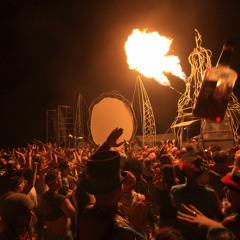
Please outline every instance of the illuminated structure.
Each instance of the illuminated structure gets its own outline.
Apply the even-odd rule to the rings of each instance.
[[[69,106],[65,106],[59,105],[57,109],[58,110],[47,110],[47,128],[46,126],[47,132],[47,142],[51,141],[53,144],[53,142],[57,142],[58,146],[61,146],[66,147],[70,145],[71,139],[73,135],[74,129],[74,115],[73,108]]]
[[[76,110],[75,116],[74,129],[74,135],[75,147],[78,147],[80,143],[84,141],[84,132],[83,115],[83,109],[82,102],[83,100],[82,95],[79,95],[78,98]]]
[[[153,145],[157,144],[156,143],[156,129],[155,120],[153,112],[150,101],[147,94],[146,90],[140,77],[139,75],[137,78],[136,86],[135,84],[135,90],[137,86],[139,97],[139,102],[142,126],[142,131],[143,135],[142,146],[143,146],[150,143]]]
[[[93,99],[92,103],[89,108],[90,117],[88,122],[89,136],[89,140],[99,146],[103,144],[111,132],[116,128],[120,128],[124,129],[123,134],[119,137],[118,141],[120,142],[127,141],[131,141],[134,137],[136,133],[137,125],[135,114],[130,101],[129,101],[118,92],[116,91],[102,93],[101,95],[94,99]]]
[[[181,96],[178,102],[178,114],[171,126],[171,128],[178,142],[180,149],[183,145],[183,140],[184,133],[186,136],[186,141],[191,140],[188,137],[188,130],[191,125],[198,121],[201,121],[200,126],[200,133],[197,137],[198,146],[202,148],[206,148],[213,143],[220,145],[220,141],[224,142],[230,147],[237,144],[238,139],[238,135],[237,131],[239,126],[239,121],[236,113],[240,113],[240,105],[237,100],[234,94],[232,93],[223,122],[217,123],[203,119],[198,118],[194,117],[192,112],[197,100],[201,87],[204,73],[207,69],[211,67],[211,51],[206,49],[201,46],[202,40],[199,32],[195,30],[196,47],[190,55],[189,58],[189,62],[191,66],[191,74],[187,80],[185,93]]]

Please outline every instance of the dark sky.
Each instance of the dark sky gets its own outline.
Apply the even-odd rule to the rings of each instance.
[[[0,8],[1,13],[0,44],[0,70],[1,84],[0,105],[1,109],[0,134],[0,146],[23,145],[35,138],[46,140],[46,110],[55,108],[59,105],[65,105],[76,106],[78,94],[82,95],[88,105],[97,97],[104,92],[109,92],[116,90],[128,100],[132,99],[137,76],[137,72],[128,68],[124,45],[132,30],[148,28],[149,32],[156,31],[161,35],[173,38],[173,42],[171,48],[180,59],[183,70],[189,77],[190,69],[188,57],[195,47],[194,31],[196,27],[202,36],[202,46],[213,51],[212,64],[215,65],[221,51],[223,44],[227,38],[233,38],[238,42],[232,60],[232,67],[240,73],[240,1],[234,0],[152,0],[146,0],[72,1],[54,0],[50,1],[14,0],[16,1],[2,0]],[[157,129],[157,133],[165,133],[176,117],[177,103],[179,95],[169,88],[158,84],[155,80],[142,77],[143,81],[154,111]],[[238,79],[234,89],[235,94],[239,97],[240,84]],[[180,91],[184,91],[184,85],[180,79],[176,86]]]

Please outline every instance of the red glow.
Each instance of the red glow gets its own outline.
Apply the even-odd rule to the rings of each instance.
[[[216,122],[220,122],[221,120],[221,118],[220,117],[216,117]]]

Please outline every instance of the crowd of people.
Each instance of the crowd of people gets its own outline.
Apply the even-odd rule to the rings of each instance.
[[[240,147],[236,146],[227,150],[222,150],[217,144],[211,146],[207,149],[195,149],[190,144],[180,150],[175,141],[163,141],[155,146],[148,145],[137,149],[133,142],[117,142],[124,129],[116,128],[110,134],[102,146],[95,148],[89,146],[73,148],[63,148],[53,143],[45,144],[37,140],[23,147],[10,150],[1,149],[0,156],[0,239],[7,240],[25,239],[30,240],[126,240],[142,239],[149,240],[198,240],[209,239],[236,240],[240,238]]]

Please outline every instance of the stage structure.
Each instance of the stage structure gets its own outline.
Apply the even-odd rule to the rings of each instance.
[[[132,105],[133,107],[133,101],[135,96],[135,92],[137,88],[139,99],[140,115],[141,119],[142,129],[143,138],[142,142],[142,146],[145,146],[146,144],[150,144],[154,146],[156,145],[156,127],[154,115],[152,107],[148,96],[145,88],[143,84],[142,80],[140,76],[138,76],[137,79],[133,96]]]
[[[57,135],[58,131],[57,124],[58,117],[57,116],[57,110],[55,109],[53,110],[46,110],[46,141],[52,143],[57,142]]]
[[[171,126],[171,128],[178,142],[180,148],[182,148],[184,141],[188,142],[192,137],[200,148],[206,148],[213,143],[215,143],[224,148],[232,147],[236,145],[238,140],[238,135],[237,131],[239,126],[238,114],[240,113],[240,106],[233,92],[232,93],[223,122],[217,123],[193,116],[193,107],[195,106],[201,88],[204,72],[211,67],[211,59],[212,53],[210,50],[206,49],[201,46],[202,42],[201,36],[197,30],[195,30],[195,35],[196,47],[190,55],[188,60],[191,66],[191,74],[187,80],[185,93],[179,98],[178,105],[178,114]],[[195,128],[196,135],[190,135],[189,130]]]
[[[71,143],[73,134],[74,132],[74,112],[73,108],[69,106],[59,105],[58,104],[57,110],[47,110],[47,128],[46,126],[47,132],[47,142],[51,141],[52,142],[57,142],[58,146],[67,147],[69,147]]]
[[[74,129],[74,136],[73,136],[75,144],[75,148],[79,147],[84,141],[84,131],[83,114],[83,106],[82,101],[83,103],[83,99],[82,95],[79,94],[77,104],[75,116]]]
[[[89,133],[89,137],[95,144],[99,146],[103,144],[111,132],[116,128],[123,128],[123,133],[119,138],[118,142],[127,141],[131,141],[134,136],[136,135],[137,123],[134,111],[131,105],[131,102],[124,98],[118,91],[113,91],[108,93],[102,93],[99,97],[95,98],[89,108],[89,112],[90,116],[88,123]]]

